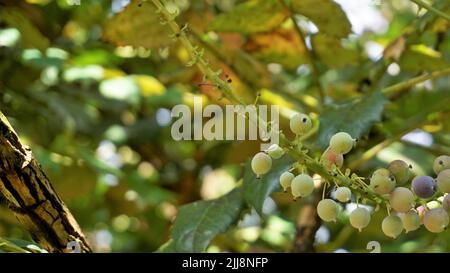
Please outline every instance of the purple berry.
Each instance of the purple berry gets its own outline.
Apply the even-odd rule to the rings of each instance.
[[[412,189],[415,194],[420,198],[426,199],[431,197],[436,193],[437,187],[436,183],[432,177],[428,176],[418,176],[413,179],[412,184]]]

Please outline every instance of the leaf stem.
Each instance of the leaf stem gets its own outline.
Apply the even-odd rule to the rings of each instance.
[[[392,97],[403,90],[425,81],[441,77],[442,76],[450,75],[450,68],[445,68],[447,69],[444,69],[421,75],[410,79],[388,87],[382,90],[383,94],[387,96],[388,97]]]
[[[440,11],[441,10],[435,8],[429,4],[422,0],[410,0],[419,6],[430,11],[443,18],[449,21],[450,21],[450,15],[445,13],[446,12]]]

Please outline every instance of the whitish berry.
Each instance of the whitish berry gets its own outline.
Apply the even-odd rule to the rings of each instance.
[[[405,162],[401,160],[394,160],[389,164],[388,169],[391,173],[395,177],[397,184],[402,185],[409,181],[413,175],[411,170],[411,166],[409,165]]]
[[[412,210],[411,210],[408,212],[400,214],[400,217],[402,221],[404,229],[405,229],[406,233],[413,231],[419,228],[421,224],[421,221],[419,215],[416,211]]]
[[[328,170],[332,170],[332,166],[334,165],[338,168],[341,168],[343,164],[344,159],[342,154],[333,152],[329,147],[328,147],[322,155],[321,158],[321,162]]]
[[[331,137],[329,145],[331,150],[336,153],[339,154],[345,154],[347,153],[353,148],[355,140],[347,133],[343,132],[338,132],[340,133],[337,133]]]
[[[450,212],[450,194],[448,194],[443,198],[442,205],[443,209],[447,211],[449,214]]]
[[[312,178],[308,175],[304,174],[301,174],[297,176],[292,180],[291,187],[292,195],[293,195],[295,199],[299,197],[305,197],[309,195],[313,192],[314,188],[314,182]]]
[[[441,171],[438,175],[436,180],[439,190],[446,193],[450,193],[450,169],[446,169],[446,170]]]
[[[352,211],[349,217],[350,223],[352,226],[360,231],[368,225],[370,221],[370,214],[368,210],[364,208],[360,207]]]
[[[423,222],[423,218],[424,214],[427,210],[426,206],[422,205],[420,207],[419,205],[416,209],[417,212],[419,216],[419,218],[422,224]]]
[[[390,194],[389,201],[391,206],[395,211],[400,212],[408,212],[414,205],[414,196],[412,192],[408,189],[403,187],[396,187]]]
[[[370,185],[371,187],[376,193],[381,194],[385,194],[389,193],[395,188],[396,184],[395,178],[387,169],[383,168],[376,170],[373,174],[370,180]]]
[[[428,176],[418,176],[413,179],[413,180],[411,184],[412,189],[415,194],[420,198],[426,199],[431,197],[436,193],[437,187],[436,183],[432,177]]]
[[[446,211],[442,208],[436,208],[427,211],[424,213],[423,220],[424,225],[428,231],[435,233],[439,233],[446,229],[448,225],[449,221],[449,217]]]
[[[394,215],[390,215],[386,217],[385,217],[383,221],[382,222],[382,229],[383,233],[387,236],[395,239],[396,238],[400,235],[403,229],[403,224],[399,216]]]
[[[279,180],[280,184],[285,192],[287,191],[287,190],[291,185],[291,183],[295,176],[290,172],[285,172],[283,173],[282,173]]]
[[[335,192],[335,196],[337,200],[344,203],[349,201],[351,197],[351,190],[347,187],[338,187]]]
[[[433,165],[433,170],[434,170],[436,174],[438,174],[442,171],[446,169],[450,169],[450,156],[446,155],[442,155],[438,157],[437,157],[434,162]]]
[[[319,217],[324,221],[328,222],[333,221],[335,223],[338,212],[338,206],[335,201],[334,201],[330,199],[323,199],[318,203],[317,208],[317,212]]]
[[[310,117],[307,115],[302,113],[298,113],[291,117],[290,122],[290,127],[291,131],[295,133],[297,135],[303,134],[309,131],[312,127],[312,123]]]
[[[273,159],[277,159],[281,158],[284,154],[284,150],[277,144],[273,144],[268,148],[267,152]]]
[[[251,166],[254,173],[258,176],[265,174],[271,169],[272,164],[272,160],[270,156],[263,152],[258,152],[253,158],[251,162]]]

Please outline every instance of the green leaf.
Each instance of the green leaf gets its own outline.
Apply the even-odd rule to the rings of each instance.
[[[242,189],[238,188],[217,199],[205,201],[199,201],[179,207],[180,209],[171,232],[171,240],[160,248],[159,252],[199,252],[204,251],[214,237],[218,234],[227,230],[229,226],[237,220],[242,209],[243,203]]]
[[[281,159],[273,160],[273,164],[271,170],[268,174],[262,176],[261,178],[257,179],[251,168],[251,160],[248,160],[246,164],[244,178],[244,198],[248,204],[255,208],[259,215],[263,216],[263,205],[266,199],[274,192],[280,190],[279,179],[280,175],[284,172],[290,169],[294,159],[285,154]]]
[[[331,0],[293,0],[292,6],[294,11],[307,17],[317,26],[321,33],[325,33],[329,35],[341,38],[348,36],[351,32],[351,24],[348,19],[346,15],[340,6],[340,5]]]
[[[25,15],[23,15],[20,9],[13,7],[2,7],[0,11],[0,20],[4,20],[9,26],[16,28],[20,32],[21,36],[21,45],[25,48],[36,48],[43,51],[49,46],[49,41],[35,26]]]
[[[328,145],[329,141],[333,134],[342,131],[349,133],[354,138],[360,138],[362,134],[368,131],[374,123],[380,121],[386,100],[385,96],[380,92],[375,92],[367,96],[363,97],[359,100],[354,102],[337,105],[332,108],[326,109],[320,119],[319,139],[318,140],[321,147],[325,149]]]
[[[418,72],[426,70],[427,71],[431,71],[443,69],[449,67],[450,65],[447,61],[443,58],[442,53],[436,51],[430,50],[427,51],[425,47],[418,47],[414,48],[409,48],[403,52],[398,63],[403,71]]]
[[[330,68],[342,68],[349,65],[353,65],[358,63],[359,57],[358,53],[356,50],[345,48],[342,45],[339,39],[328,35],[320,33],[312,36],[312,45],[319,59]]]
[[[288,16],[283,7],[278,0],[250,0],[237,6],[229,12],[217,16],[211,24],[209,29],[214,31],[227,32],[238,32],[247,34],[251,33],[267,31],[271,30],[280,25]]]
[[[168,26],[160,24],[160,18],[156,12],[156,9],[152,3],[143,3],[139,7],[139,1],[134,0],[124,10],[113,17],[104,25],[104,34],[103,38],[107,41],[119,46],[132,45],[130,46],[149,48],[157,48],[169,45],[172,41],[170,38],[170,34]]]

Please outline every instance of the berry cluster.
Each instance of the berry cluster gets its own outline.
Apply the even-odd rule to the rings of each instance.
[[[352,176],[344,175],[341,171],[344,161],[344,155],[352,150],[356,142],[347,132],[338,132],[331,137],[328,148],[324,151],[318,162],[333,178],[339,175],[350,179],[350,184],[343,185],[338,181],[324,181],[324,194],[326,186],[334,182],[335,186],[333,191],[334,199],[323,197],[317,206],[318,216],[325,222],[335,222],[341,207],[335,200],[342,203],[348,203],[352,198],[353,193],[356,197],[356,203],[361,197],[361,190],[365,194],[364,201],[372,199],[376,204],[384,203],[389,215],[383,219],[381,228],[384,234],[395,239],[404,229],[406,233],[418,229],[422,223],[428,231],[435,233],[443,232],[449,224],[450,202],[450,163],[450,156],[443,155],[436,158],[433,167],[437,177],[423,176],[415,176],[412,170],[412,166],[401,160],[394,160],[385,168],[377,169],[369,179],[369,184],[364,183],[364,179],[354,174]],[[290,188],[293,199],[309,196],[314,190],[314,180],[307,172],[307,168],[297,161],[289,171],[282,173],[278,181],[285,192]],[[283,156],[288,150],[274,144],[267,151],[256,153],[251,162],[252,171],[259,177],[269,172],[272,165],[272,159],[277,159]],[[349,221],[352,226],[360,231],[369,225],[371,218],[370,210],[358,205],[349,215]],[[290,118],[290,129],[297,137],[308,132],[313,127],[310,117],[305,114],[299,113]],[[297,174],[293,172],[297,170],[301,170]],[[410,183],[410,189],[406,186]],[[436,200],[431,199],[437,196]],[[421,204],[416,207],[417,203]]]

